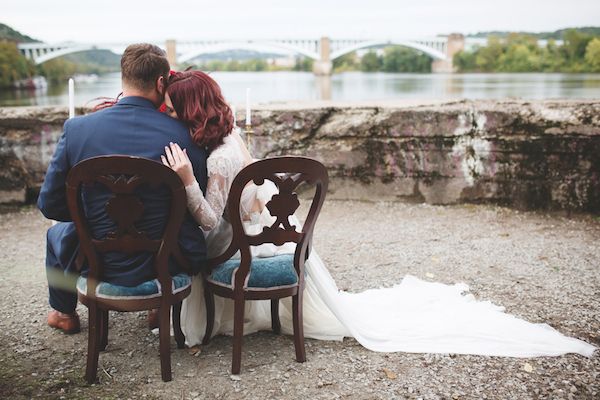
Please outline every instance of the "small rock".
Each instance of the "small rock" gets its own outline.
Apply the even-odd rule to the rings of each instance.
[[[397,374],[389,369],[387,368],[383,368],[382,371],[384,372],[388,379],[393,380],[397,379]]]
[[[200,346],[194,346],[188,349],[188,353],[193,356],[197,357],[201,354],[201,350],[202,350]]]

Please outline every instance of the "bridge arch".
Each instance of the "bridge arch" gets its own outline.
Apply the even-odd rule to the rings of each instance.
[[[79,45],[81,46],[67,47],[57,50],[48,52],[34,59],[36,65],[38,65],[56,58],[64,56],[70,54],[80,52],[95,50],[106,50],[110,51],[115,52],[114,49],[94,46],[92,45]]]
[[[200,47],[189,51],[177,57],[177,62],[181,63],[189,61],[201,55],[216,53],[233,50],[249,50],[264,53],[291,54],[299,54],[312,59],[317,60],[320,58],[318,54],[301,47],[296,46],[284,43],[268,42],[255,43],[251,42],[229,42],[227,43],[217,43]]]
[[[392,41],[371,41],[361,42],[351,46],[343,48],[331,53],[330,58],[332,61],[344,55],[362,49],[384,46],[401,46],[411,48],[422,52],[430,56],[435,60],[447,60],[446,54],[440,51],[426,45],[411,41],[394,40]]]

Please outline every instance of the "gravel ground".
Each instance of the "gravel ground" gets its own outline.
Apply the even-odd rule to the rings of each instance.
[[[523,359],[443,354],[372,353],[351,339],[337,342],[306,340],[307,363],[295,363],[292,338],[263,332],[245,337],[241,376],[230,377],[231,339],[219,336],[197,355],[172,347],[173,383],[161,382],[157,337],[146,330],[144,313],[111,314],[108,350],[100,355],[99,384],[87,385],[83,382],[87,337],[87,311],[82,305],[78,310],[82,318],[82,334],[66,336],[46,326],[47,290],[44,270],[45,232],[50,224],[33,208],[3,209],[0,215],[0,312],[0,398],[142,398],[211,399],[215,398],[354,399],[457,399],[600,398],[600,356],[597,351],[592,359],[573,354],[560,357]],[[340,287],[352,291],[395,284],[406,274],[447,283],[466,282],[477,298],[505,306],[508,312],[533,322],[547,322],[563,333],[600,345],[600,218],[586,215],[567,218],[558,214],[527,213],[491,206],[465,206],[441,207],[419,204],[327,201],[317,226],[314,241]]]

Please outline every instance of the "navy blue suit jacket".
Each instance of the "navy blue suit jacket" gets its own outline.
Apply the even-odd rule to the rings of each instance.
[[[141,97],[124,97],[114,106],[92,114],[67,120],[64,125],[64,130],[48,169],[38,200],[38,207],[47,218],[67,222],[72,221],[67,205],[65,184],[69,169],[82,160],[95,156],[119,154],[143,157],[159,161],[165,146],[174,141],[186,149],[193,165],[194,174],[204,193],[207,179],[206,164],[207,152],[193,143],[187,127],[179,121],[157,111],[151,101]],[[103,280],[119,285],[134,286],[155,276],[151,257],[147,253],[131,256],[115,253],[109,253],[104,256],[105,272]],[[155,238],[160,237],[168,211],[168,194],[149,191],[143,194],[145,213],[136,225],[149,236]],[[115,227],[104,210],[108,195],[105,189],[94,187],[83,192],[85,212],[94,237],[101,238]],[[202,268],[206,259],[206,248],[203,233],[188,212],[179,234],[179,242],[183,255],[188,257],[196,273]],[[62,239],[48,235],[48,240],[60,240],[61,244],[56,248],[73,250],[77,245],[66,245],[78,240],[72,226],[62,231]],[[58,254],[59,258],[73,261],[72,254]],[[170,267],[172,274],[178,272],[179,268],[173,261]],[[66,266],[70,271],[75,266]]]

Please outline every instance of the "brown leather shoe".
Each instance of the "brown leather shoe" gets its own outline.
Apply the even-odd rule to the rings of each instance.
[[[152,330],[159,327],[159,311],[158,309],[148,310],[147,322],[149,330]]]
[[[47,323],[51,327],[61,330],[66,334],[72,334],[80,332],[80,321],[78,316],[76,312],[70,315],[61,313],[53,309],[48,315]]]

